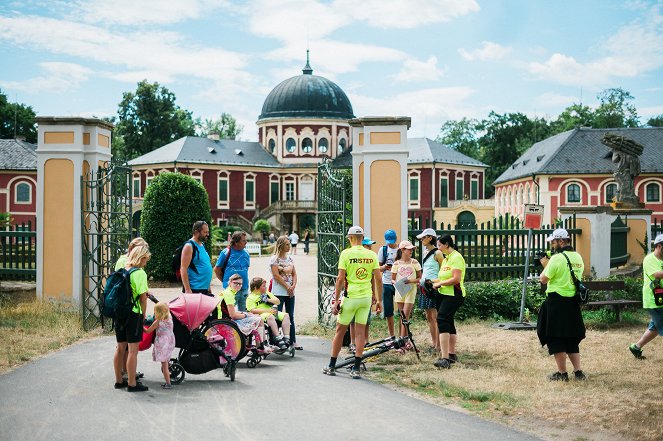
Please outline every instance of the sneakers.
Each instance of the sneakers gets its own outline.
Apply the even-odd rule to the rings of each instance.
[[[171,389],[173,388],[172,384],[166,383],[165,383],[160,386],[164,389]]]
[[[445,358],[440,358],[435,362],[433,364],[434,366],[441,369],[450,369],[451,367],[451,362],[449,359]]]
[[[356,370],[354,367],[350,370],[349,374],[352,379],[360,379],[361,377],[359,370]]]
[[[449,353],[449,360],[452,364],[457,362],[458,359],[456,354],[452,353]]]
[[[564,373],[556,372],[552,374],[547,378],[551,381],[561,381],[568,382],[569,380],[568,373]],[[581,372],[583,371],[578,371]]]
[[[583,381],[587,379],[586,375],[584,374],[582,370],[577,370],[579,371],[574,371],[575,380]]]
[[[130,392],[142,392],[147,391],[150,389],[148,387],[139,382],[137,382],[135,386],[127,386],[127,391]]]
[[[329,376],[334,376],[336,375],[335,370],[336,369],[328,366],[322,369],[322,373]]]
[[[114,386],[115,389],[119,389],[126,388],[128,385],[127,381],[125,380],[121,383],[115,383]]]
[[[629,346],[630,353],[631,352],[635,358],[640,359],[644,359],[647,358],[643,356],[642,353],[643,352],[641,348],[640,348],[634,343]]]

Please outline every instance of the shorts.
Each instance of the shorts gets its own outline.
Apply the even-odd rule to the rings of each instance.
[[[279,323],[282,322],[285,316],[285,312],[280,311],[275,315],[271,313],[264,313],[260,314],[265,324],[270,316],[274,316],[274,317]]]
[[[209,289],[195,289],[193,288],[191,289],[192,293],[198,293],[206,295],[211,297],[215,297],[214,296],[210,291]],[[185,292],[184,288],[183,286],[182,290],[183,294]]]
[[[450,295],[441,295],[440,305],[438,310],[437,319],[439,333],[448,333],[453,335],[457,334],[455,326],[455,313],[463,304],[465,299],[460,295],[448,296]]]
[[[653,331],[658,331],[658,336],[663,336],[663,308],[652,308],[646,310],[650,313],[651,320],[648,326],[648,330]]]
[[[574,354],[579,353],[579,346],[580,340],[576,337],[570,338],[552,337],[548,337],[546,343],[548,347],[548,351],[551,356],[557,353],[561,353]]]
[[[366,325],[372,304],[372,297],[357,298],[350,298],[348,297],[344,298],[337,321],[340,324],[346,326],[350,324],[354,318],[355,324]]]
[[[436,299],[431,299],[423,294],[423,287],[419,286],[419,291],[417,295],[417,304],[418,308],[423,310],[432,309],[438,309],[441,301],[441,295],[436,294]]]
[[[400,292],[395,291],[395,303],[415,304],[416,295],[418,290],[417,287],[419,285],[410,284],[410,290],[404,295],[406,296],[401,296]]]
[[[119,343],[127,342],[128,343],[139,343],[142,341],[143,329],[142,322],[143,324],[143,315],[132,311],[124,324],[115,323],[115,327],[116,341]]]
[[[382,297],[384,317],[386,318],[394,316],[394,299],[395,289],[393,285],[383,284]]]

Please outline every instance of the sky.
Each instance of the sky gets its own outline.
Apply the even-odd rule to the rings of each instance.
[[[10,101],[28,104],[41,116],[105,117],[115,115],[123,93],[134,91],[139,80],[157,81],[176,95],[178,105],[201,118],[218,118],[222,112],[231,113],[244,127],[239,139],[257,140],[256,122],[267,94],[283,80],[301,74],[308,47],[313,73],[334,81],[348,94],[356,116],[411,116],[410,137],[436,137],[443,122],[464,117],[484,119],[491,110],[498,113],[517,112],[550,119],[575,102],[595,107],[599,91],[618,86],[630,92],[642,122],[663,112],[663,0],[359,0],[240,0],[0,0],[0,88]]]

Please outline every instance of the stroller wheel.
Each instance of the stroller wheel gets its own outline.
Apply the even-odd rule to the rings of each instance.
[[[256,367],[258,363],[256,359],[252,357],[248,359],[246,363],[248,368],[254,368]]]
[[[169,363],[169,370],[171,381],[171,383],[176,384],[180,384],[184,380],[185,374],[184,368],[178,363],[176,359],[171,359]]]
[[[289,349],[290,357],[293,358],[294,358],[295,354],[295,350],[294,346],[291,346]]]
[[[230,365],[229,369],[229,373],[230,381],[234,382],[235,381],[236,363],[234,360],[230,360],[228,364]]]

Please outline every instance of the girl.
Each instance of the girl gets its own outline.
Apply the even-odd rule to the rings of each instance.
[[[443,253],[437,249],[436,243],[437,239],[435,230],[428,228],[416,237],[421,241],[425,248],[424,253],[424,258],[422,264],[422,276],[420,280],[420,292],[418,302],[419,308],[425,311],[433,346],[431,349],[434,354],[438,354],[440,349],[437,321],[437,309],[441,300],[440,296],[436,291],[433,299],[423,293],[429,289],[425,287],[427,279],[430,285],[431,281],[437,280],[440,266],[443,260]]]
[[[413,309],[416,296],[418,282],[421,277],[421,267],[418,261],[412,257],[414,246],[410,241],[406,240],[400,242],[395,262],[392,267],[392,281],[397,282],[404,279],[405,284],[409,285],[409,289],[406,293],[402,293],[396,290],[395,299],[399,312],[405,320],[409,320],[410,315]],[[402,337],[406,336],[407,332],[404,326],[401,326],[400,332]],[[408,341],[407,349],[411,349],[411,345]]]
[[[280,301],[278,308],[280,312],[284,307],[289,316],[291,321],[290,334],[290,341],[296,350],[303,350],[302,346],[296,343],[295,322],[294,312],[295,302],[295,288],[297,284],[297,275],[292,257],[288,254],[291,248],[290,241],[287,236],[282,236],[277,239],[274,250],[274,254],[270,261],[270,270],[273,277],[272,292]]]
[[[276,309],[280,302],[278,298],[271,293],[267,291],[267,281],[259,277],[254,277],[250,284],[250,290],[251,292],[247,298],[247,310],[254,314],[258,314],[269,327],[272,332],[272,338],[270,343],[277,346],[282,350],[287,349],[290,345],[289,335],[290,327],[289,315]],[[279,337],[278,323],[281,323],[283,331],[283,336]]]
[[[166,383],[161,385],[163,389],[172,389],[170,378],[169,367],[169,361],[175,346],[175,337],[173,331],[173,323],[170,314],[168,305],[160,301],[155,307],[154,312],[155,320],[151,326],[145,331],[151,334],[156,328],[156,334],[153,346],[153,361],[161,362],[161,369]]]

